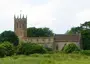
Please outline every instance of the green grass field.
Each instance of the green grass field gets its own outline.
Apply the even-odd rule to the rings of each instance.
[[[22,55],[18,56],[14,56],[10,57],[0,58],[0,64],[90,64],[90,56],[83,55],[77,54],[66,54],[60,53],[57,53],[53,54],[42,54],[44,55],[39,54],[35,54],[27,56]]]

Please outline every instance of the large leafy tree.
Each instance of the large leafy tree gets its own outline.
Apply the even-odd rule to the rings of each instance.
[[[80,27],[72,27],[70,31],[69,29],[66,33],[67,34],[77,34],[81,32],[82,28]]]
[[[82,45],[84,50],[90,50],[90,29],[86,29],[88,30],[82,30],[81,33],[81,39]]]
[[[31,28],[27,28],[27,36],[30,37],[49,37],[54,35],[55,34],[51,31],[53,30],[49,30],[51,29],[44,27],[46,28],[41,28],[29,27]]]
[[[70,31],[69,29],[66,33],[67,34],[81,34],[81,42],[82,48],[86,50],[90,50],[90,21],[88,21],[82,24],[78,27],[72,27]]]
[[[14,45],[18,45],[19,41],[19,40],[15,33],[11,31],[5,31],[1,33],[0,36],[0,42],[8,41],[12,43]]]

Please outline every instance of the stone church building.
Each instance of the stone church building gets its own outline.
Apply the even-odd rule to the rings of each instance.
[[[65,34],[56,34],[52,37],[27,37],[27,17],[24,17],[24,14],[22,18],[20,14],[20,17],[18,17],[14,16],[14,30],[15,34],[19,37],[19,39],[26,42],[37,43],[46,47],[53,48],[51,49],[57,50],[61,50],[65,44],[71,43],[71,42],[76,44],[76,45],[80,46],[80,35],[78,34],[69,35]]]

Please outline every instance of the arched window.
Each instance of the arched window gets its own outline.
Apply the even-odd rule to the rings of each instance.
[[[24,28],[25,28],[23,23],[22,26]]]
[[[56,50],[58,50],[58,43],[56,46]]]
[[[18,28],[18,23],[16,23],[16,27]]]
[[[20,25],[20,28],[24,27],[23,26],[22,22]]]

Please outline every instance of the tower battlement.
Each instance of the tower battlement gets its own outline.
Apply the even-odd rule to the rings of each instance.
[[[19,15],[21,16],[15,16],[14,14],[14,20],[27,20],[27,15],[26,18],[23,14],[23,16]]]

